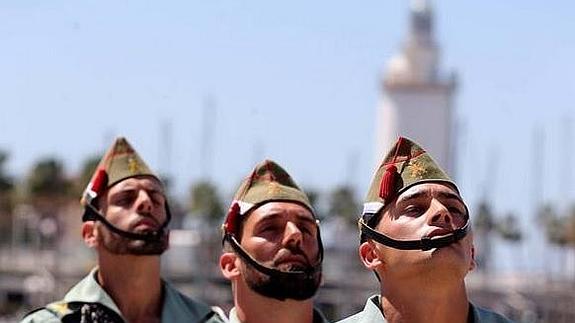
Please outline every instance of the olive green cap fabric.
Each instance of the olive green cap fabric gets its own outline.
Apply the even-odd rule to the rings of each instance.
[[[308,209],[315,217],[315,213],[307,196],[297,185],[288,173],[279,165],[275,162],[270,160],[265,160],[256,166],[250,175],[242,181],[235,195],[225,219],[222,228],[224,234],[235,234],[239,225],[243,220],[241,218],[255,208],[267,202],[276,201],[283,201],[299,203]]]
[[[240,207],[240,214],[245,214],[251,210],[254,206],[258,206],[265,202],[274,201],[289,201],[299,203],[305,206],[313,213],[313,209],[307,196],[298,186],[289,174],[279,165],[275,162],[270,160],[265,160],[256,166],[250,176],[243,180],[234,197],[234,202],[238,203]]]
[[[146,175],[156,177],[159,181],[159,178],[147,165],[135,150],[124,137],[119,137],[104,155],[97,167],[81,199],[81,204],[85,205],[90,202],[101,193],[105,189],[110,187],[121,181],[132,177]]]
[[[457,186],[425,150],[416,143],[409,139],[400,136],[397,141],[390,149],[375,173],[365,200],[362,215],[369,214],[374,214],[378,212],[388,203],[404,191],[417,184],[429,182],[442,182],[450,184],[457,190]]]

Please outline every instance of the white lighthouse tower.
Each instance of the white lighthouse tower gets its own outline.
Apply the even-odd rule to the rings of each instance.
[[[429,2],[425,0],[413,0],[410,6],[410,16],[408,37],[400,53],[389,61],[383,80],[383,99],[378,109],[376,131],[376,160],[380,161],[399,135],[408,137],[421,144],[450,175],[454,176],[454,167],[452,137],[453,126],[452,105],[452,100],[456,84],[454,73],[445,74],[439,70],[439,47],[434,39],[433,26],[433,11]]]

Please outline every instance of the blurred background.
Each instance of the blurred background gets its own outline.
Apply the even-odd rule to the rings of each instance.
[[[159,172],[168,184],[172,213],[172,246],[163,259],[164,274],[188,294],[228,309],[232,295],[216,264],[221,248],[219,225],[237,186],[259,160],[270,157],[285,167],[309,194],[321,217],[326,252],[324,284],[316,301],[330,319],[341,318],[362,309],[367,296],[377,291],[377,281],[360,263],[357,255],[358,235],[355,223],[374,170],[399,133],[420,142],[457,181],[472,214],[479,267],[467,279],[471,300],[522,322],[575,322],[575,212],[573,176],[573,94],[575,90],[575,20],[571,19],[575,6],[571,1],[537,2],[487,0],[475,3],[446,1],[364,1],[357,3],[291,1],[284,3],[260,1],[149,2],[137,1],[54,1],[3,2],[0,6],[0,38],[2,42],[0,82],[0,322],[12,322],[30,310],[60,297],[94,265],[94,255],[80,240],[80,195],[101,155],[117,135],[125,135],[151,167]]]

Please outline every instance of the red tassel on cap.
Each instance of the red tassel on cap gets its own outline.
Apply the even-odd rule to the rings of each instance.
[[[387,202],[394,197],[397,178],[398,174],[396,165],[387,166],[386,170],[382,178],[380,185],[380,189],[379,196],[386,202]]]
[[[230,208],[226,217],[226,221],[224,227],[224,229],[225,233],[234,234],[236,234],[236,228],[238,220],[237,221],[239,214],[240,216],[240,207],[238,203],[234,202],[230,207]]]
[[[383,175],[380,185],[380,189],[379,196],[386,202],[394,198],[396,193],[396,186],[399,174],[397,168],[393,163],[396,163],[399,152],[399,150],[403,143],[404,138],[400,136],[395,146],[395,151],[393,159],[391,162],[392,164],[386,167],[386,171]]]
[[[107,185],[108,179],[107,172],[103,169],[99,169],[92,183],[91,187],[91,191],[95,193],[97,195],[96,196],[102,193]]]

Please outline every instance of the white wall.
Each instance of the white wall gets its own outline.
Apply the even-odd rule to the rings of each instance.
[[[451,87],[436,85],[422,87],[405,87],[393,89],[388,89],[378,110],[376,133],[376,156],[378,165],[399,135],[407,137],[417,142],[428,151],[444,170],[451,174],[453,167],[453,161],[451,155],[450,137],[452,130],[451,95]]]

